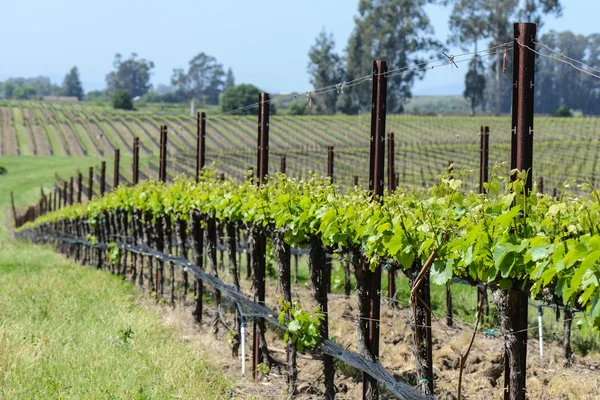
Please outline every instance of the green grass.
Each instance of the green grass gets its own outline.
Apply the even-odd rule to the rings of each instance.
[[[67,177],[76,169],[98,164],[99,160],[90,158],[48,157],[0,157],[0,164],[8,169],[8,174],[0,177],[0,313],[0,399],[145,399],[190,398],[212,399],[227,398],[231,382],[200,358],[196,349],[181,342],[174,331],[163,326],[159,311],[139,307],[135,289],[128,283],[105,272],[74,265],[49,247],[13,242],[8,239],[4,211],[9,205],[9,192],[13,191],[18,205],[30,204],[38,198],[40,185],[52,182],[54,172]]]

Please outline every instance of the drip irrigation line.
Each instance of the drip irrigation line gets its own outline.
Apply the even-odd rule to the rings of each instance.
[[[201,280],[210,284],[235,302],[238,302],[253,311],[255,315],[282,329],[286,329],[286,325],[280,325],[277,320],[277,313],[272,310],[262,303],[257,303],[249,299],[240,291],[222,281],[214,275],[206,273],[203,269],[183,258],[159,252],[145,245],[136,246],[117,241],[116,245],[123,250],[150,257],[154,257],[166,262],[177,264]],[[385,369],[378,360],[369,360],[355,352],[346,350],[341,346],[325,338],[320,345],[322,352],[339,359],[357,369],[368,374],[384,385],[395,395],[401,399],[414,400],[429,400],[434,398],[419,392],[413,387],[403,381],[397,381],[391,373]],[[59,237],[44,235],[35,239],[42,241],[60,241],[103,249],[110,248],[107,244],[99,242],[94,244],[82,239],[67,237]],[[249,312],[246,316],[254,315]]]

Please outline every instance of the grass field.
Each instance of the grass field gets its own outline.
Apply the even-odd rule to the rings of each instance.
[[[8,174],[0,177],[0,311],[0,399],[143,399],[194,398],[209,399],[228,398],[231,381],[218,373],[200,357],[199,349],[183,343],[173,330],[163,327],[159,310],[140,307],[138,296],[131,285],[112,275],[74,265],[47,246],[35,246],[8,240],[6,212],[9,205],[9,192],[14,191],[18,204],[28,204],[38,196],[40,184],[52,182],[54,171],[61,172],[77,167],[84,168],[98,161],[90,158],[48,157],[25,157],[0,157],[0,164],[8,168]]]

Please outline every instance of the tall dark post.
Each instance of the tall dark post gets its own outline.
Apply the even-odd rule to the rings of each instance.
[[[333,265],[333,259],[331,254],[327,253],[325,256],[325,267],[323,271],[323,282],[325,286],[324,294],[327,293],[331,293],[331,288],[332,286],[331,281]],[[334,146],[328,146],[327,171],[327,175],[330,179],[330,182],[333,183],[334,175]],[[324,302],[324,306],[327,306],[327,298],[325,294]]]
[[[287,173],[286,172],[286,157],[284,154],[280,159],[280,172],[283,174]]]
[[[93,167],[89,167],[88,186],[88,201],[91,201],[93,196],[93,180],[94,176]]]
[[[63,183],[62,195],[63,203],[63,208],[68,206],[68,182],[65,180]]]
[[[327,175],[330,179],[331,177],[331,181],[333,184],[334,170],[334,146],[328,146],[328,152],[327,171]]]
[[[133,148],[133,156],[132,177],[132,184],[136,186],[139,182],[139,137],[134,137]]]
[[[378,60],[373,62],[371,121],[370,148],[369,189],[373,195],[374,201],[378,201],[383,196],[385,172],[384,170],[385,150],[386,108],[387,102],[387,61]],[[379,335],[381,275],[381,265],[377,265],[374,271],[366,270],[369,305],[369,319],[368,324],[369,350],[372,357],[377,360],[379,356]],[[376,379],[364,373],[363,378],[363,399],[379,399],[378,383]]]
[[[55,211],[59,209],[60,207],[60,203],[58,200],[58,190],[59,189],[55,188],[53,200],[53,211]]]
[[[543,194],[544,192],[544,181],[542,176],[541,175],[538,179],[538,188],[537,188],[539,193]]]
[[[484,183],[488,183],[489,153],[489,126],[481,126],[480,145],[480,172],[479,189],[479,193],[486,193]]]
[[[120,149],[116,148],[118,149],[115,149],[114,158],[114,164],[113,183],[113,190],[115,190],[119,185],[120,164]]]
[[[525,183],[525,194],[530,194],[532,187],[532,161],[533,155],[534,89],[535,57],[534,51],[537,25],[532,23],[516,23],[514,27],[513,62],[512,134],[511,163],[511,170],[527,171],[527,179]],[[516,332],[505,336],[505,373],[504,392],[506,400],[524,400],[526,396],[527,323],[528,307],[528,291],[521,289],[521,284],[513,284],[513,288],[509,290],[495,289],[494,294],[494,300],[498,306],[501,325],[504,332]]]
[[[488,181],[489,155],[489,126],[481,126],[480,145],[480,170],[479,189],[479,193],[486,194],[485,185]],[[482,310],[487,316],[489,313],[489,308],[487,284],[482,287],[478,286],[477,290],[478,292],[478,300],[477,304],[483,306]]]
[[[69,183],[69,197],[68,201],[69,205],[73,205],[74,201],[74,179],[75,178],[71,177]]]
[[[83,183],[83,176],[81,172],[79,172],[78,175],[77,185],[78,185],[77,198],[77,202],[79,205],[82,201]]]
[[[394,190],[395,191],[397,183],[395,169],[395,153],[394,132],[389,132],[388,135],[387,169],[388,189],[391,194]],[[388,271],[388,302],[391,307],[396,308],[397,304],[395,299],[396,291],[396,283],[395,279],[396,273],[391,267]]]
[[[267,93],[259,93],[258,125],[257,172],[257,183],[260,187],[268,173],[268,147],[269,143],[270,95]],[[255,301],[261,303],[265,303],[265,269],[266,237],[263,232],[259,232],[256,236],[253,256],[255,291]],[[254,321],[253,330],[253,371],[255,381],[258,377],[258,371],[257,366],[260,362],[261,355],[260,342],[260,335],[264,336],[264,320],[259,319]]]
[[[106,163],[107,162],[103,161],[101,163],[101,168],[100,193],[100,197],[103,197],[105,193],[106,185]]]
[[[160,142],[161,148],[160,155],[159,176],[159,180],[166,183],[167,176],[166,172],[167,158],[167,126],[162,124],[161,129],[161,133]]]
[[[359,177],[356,175],[353,177],[354,181],[354,186],[358,187],[356,186],[358,186],[358,181]]]
[[[53,193],[51,192],[49,192],[48,197],[47,209],[49,213],[50,212],[53,211]],[[14,214],[14,209],[13,212]]]
[[[206,129],[206,114],[203,112],[197,112],[197,140],[196,153],[197,151],[196,160],[196,182],[198,182],[201,169],[205,167],[205,151]]]

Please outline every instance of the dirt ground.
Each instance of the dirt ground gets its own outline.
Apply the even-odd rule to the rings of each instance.
[[[205,304],[204,324],[199,328],[193,321],[190,305],[183,306],[179,304],[175,309],[165,306],[157,306],[153,301],[143,300],[144,307],[161,307],[165,323],[179,331],[183,340],[191,343],[200,350],[201,356],[211,360],[224,374],[232,377],[235,383],[231,398],[242,399],[282,399],[285,393],[285,348],[280,331],[267,324],[267,340],[273,356],[282,363],[281,368],[274,367],[268,376],[263,376],[257,383],[252,380],[251,361],[252,326],[248,324],[246,339],[246,374],[241,376],[241,357],[233,358],[230,347],[226,342],[226,329],[221,326],[217,337],[213,333],[210,324],[213,311],[212,304]],[[569,368],[563,367],[562,346],[556,341],[544,341],[544,359],[540,360],[538,339],[529,339],[528,348],[527,390],[529,399],[600,399],[600,356],[596,354],[585,356],[575,355],[573,365]],[[502,349],[503,342],[501,337],[487,337],[480,331],[476,337],[463,373],[463,399],[502,399],[503,371]],[[435,396],[440,399],[457,399],[460,354],[466,348],[471,337],[473,328],[459,322],[453,328],[446,327],[444,321],[433,321],[433,360],[435,376]],[[406,306],[397,309],[384,305],[381,312],[381,328],[380,359],[382,364],[399,379],[415,384],[415,361],[412,351],[413,338],[408,323],[410,309]],[[355,327],[356,297],[347,298],[342,295],[330,295],[329,301],[330,319],[330,338],[350,350],[356,351]],[[299,399],[316,399],[322,396],[322,365],[318,356],[300,355],[298,361],[298,373]],[[336,361],[335,385],[338,391],[337,399],[360,399],[362,392],[362,373]],[[312,306],[310,289],[305,286],[293,286],[294,296],[300,298],[303,305]],[[279,296],[275,282],[267,280],[267,304],[274,309]],[[251,293],[250,282],[242,280],[244,293]],[[232,313],[225,313],[226,323],[233,327]],[[395,398],[384,391],[382,398]]]

